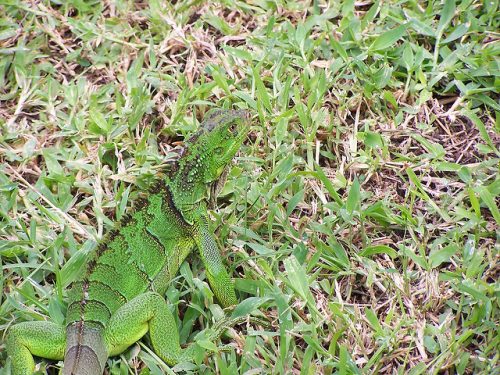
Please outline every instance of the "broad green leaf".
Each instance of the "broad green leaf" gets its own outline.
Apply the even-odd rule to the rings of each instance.
[[[90,117],[95,124],[107,134],[108,133],[110,129],[109,125],[104,116],[100,111],[95,108],[95,106],[92,106],[89,111]]]
[[[417,255],[411,248],[404,245],[400,245],[399,247],[402,254],[410,259],[419,266],[424,269],[428,269],[428,265],[425,257],[420,255]]]
[[[369,246],[364,249],[363,250],[359,255],[365,257],[369,257],[373,255],[380,254],[386,254],[390,256],[390,257],[394,259],[398,256],[397,252],[393,249],[386,245],[372,245],[374,246]]]
[[[393,46],[404,34],[408,25],[401,25],[393,29],[385,32],[376,38],[369,48],[369,51],[377,51],[386,49]]]
[[[350,188],[348,197],[346,203],[346,209],[349,214],[352,215],[354,211],[359,211],[361,204],[360,190],[360,186],[359,182],[357,178],[355,178]]]
[[[490,211],[498,225],[500,225],[500,213],[496,199],[499,198],[493,196],[486,187],[482,186],[480,186],[475,189],[481,199],[486,205]]]
[[[256,90],[256,100],[262,102],[267,111],[271,112],[272,109],[271,104],[271,100],[269,96],[268,92],[260,76],[260,74],[256,67],[252,69],[254,82],[255,82]]]
[[[467,32],[469,28],[469,24],[467,23],[460,23],[453,31],[453,32],[448,35],[441,43],[442,44],[446,44],[451,42],[462,37]]]
[[[227,78],[220,73],[217,69],[212,70],[212,75],[214,79],[214,80],[220,88],[224,90],[224,91],[227,95],[231,95],[231,91],[228,84],[227,79]]]
[[[427,351],[433,354],[438,352],[437,351],[439,350],[439,346],[432,336],[425,335],[423,339],[424,345]]]
[[[488,145],[491,148],[492,152],[495,152],[497,156],[500,156],[500,152],[498,149],[493,143],[488,133],[484,124],[481,120],[475,113],[470,110],[464,108],[461,112],[467,117],[471,120],[478,129],[483,139]]]
[[[334,199],[336,203],[341,204],[343,204],[343,202],[332,183],[325,174],[321,167],[319,165],[315,164],[314,166],[316,173],[313,175],[322,182],[325,186],[325,187],[332,199]]]
[[[61,269],[60,273],[62,286],[66,287],[72,282],[76,279],[85,263],[87,259],[87,256],[92,249],[97,244],[93,241],[89,240],[84,243],[80,250],[75,253],[65,264]]]
[[[427,372],[427,367],[425,363],[421,362],[411,368],[411,369],[408,373],[408,375],[418,375],[423,374]]]
[[[488,296],[474,283],[470,280],[465,279],[467,280],[462,280],[461,284],[458,285],[457,289],[462,292],[469,294],[475,299],[478,301],[482,301],[484,303],[488,302],[489,300]]]
[[[436,250],[430,253],[429,258],[430,264],[432,268],[438,267],[440,265],[445,262],[449,262],[451,261],[451,257],[456,253],[458,249],[456,245],[452,244],[451,244],[439,250]]]
[[[381,7],[379,1],[375,1],[362,19],[361,24],[362,22],[362,27],[363,31],[368,25],[370,25],[375,18],[379,12]]]
[[[299,264],[295,256],[291,256],[284,260],[284,264],[286,273],[286,277],[288,281],[288,286],[294,290],[303,301],[307,302],[308,308],[317,313],[317,310],[314,304],[314,299],[311,293],[308,279],[307,275],[303,266]]]
[[[266,255],[270,255],[274,254],[274,251],[266,246],[255,243],[246,243],[249,247],[257,253],[257,254],[265,256]]]
[[[381,135],[377,133],[369,131],[364,134],[364,142],[368,147],[373,148],[382,148],[384,144]]]
[[[215,353],[218,351],[217,345],[216,345],[212,342],[208,340],[197,340],[195,343],[203,348]]]
[[[287,216],[289,216],[297,206],[299,203],[303,201],[304,195],[304,189],[302,189],[293,196],[289,201],[287,205]]]
[[[437,35],[441,35],[445,29],[451,21],[453,19],[455,11],[455,0],[445,0],[445,3],[442,12],[439,14],[440,18],[439,23],[437,29]]]
[[[244,49],[231,47],[227,45],[224,45],[223,48],[226,51],[231,55],[244,60],[251,61],[252,59],[252,54],[248,51]]]
[[[378,319],[377,314],[371,309],[366,307],[365,311],[365,315],[371,326],[375,331],[379,334],[383,332],[383,329]]]
[[[246,316],[250,314],[261,306],[268,301],[272,299],[271,297],[263,297],[265,298],[257,297],[250,297],[239,303],[231,314],[231,318],[236,318],[242,316]]]
[[[392,105],[393,109],[398,110],[399,108],[399,106],[396,99],[394,95],[391,91],[385,90],[383,96],[384,100],[385,100],[390,104]],[[380,134],[379,137],[381,138]]]
[[[443,158],[444,157],[446,153],[443,146],[438,143],[433,142],[425,138],[419,134],[412,134],[412,137],[425,147],[425,148],[431,155],[433,159]]]
[[[345,48],[334,38],[330,38],[330,43],[334,52],[338,53],[338,55],[345,61],[343,62],[347,62],[349,61],[349,57],[347,53]]]
[[[58,176],[63,176],[64,174],[64,170],[57,159],[54,154],[56,150],[54,149],[45,149],[42,151],[44,158],[44,159],[48,172],[49,175]]]
[[[404,47],[402,58],[405,65],[406,70],[409,71],[409,72],[413,70],[415,61],[414,54],[411,45],[411,43],[406,43]]]

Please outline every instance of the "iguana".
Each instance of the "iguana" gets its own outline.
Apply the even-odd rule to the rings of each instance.
[[[163,297],[170,282],[189,253],[197,247],[206,270],[206,275],[217,299],[224,308],[237,303],[233,284],[224,266],[213,234],[209,229],[207,209],[210,187],[221,186],[220,178],[247,135],[250,124],[248,112],[243,110],[211,110],[206,115],[199,131],[190,138],[176,166],[170,174],[152,187],[146,196],[136,201],[130,213],[123,217],[115,228],[107,233],[90,256],[82,273],[68,288],[68,305],[65,326],[46,321],[22,322],[10,328],[6,341],[7,352],[12,360],[13,375],[32,374],[35,365],[33,355],[54,360],[64,360],[63,375],[81,375],[102,374],[108,357],[118,355],[149,332],[153,351],[169,365],[192,360],[195,353],[194,343],[184,349],[180,347],[178,331],[174,318]]]

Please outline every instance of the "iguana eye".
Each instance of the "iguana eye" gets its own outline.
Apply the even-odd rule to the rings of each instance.
[[[234,135],[238,134],[237,133],[237,125],[236,123],[232,123],[229,128],[228,130]]]
[[[222,155],[224,152],[224,148],[222,147],[218,147],[214,149],[214,152],[218,155]]]

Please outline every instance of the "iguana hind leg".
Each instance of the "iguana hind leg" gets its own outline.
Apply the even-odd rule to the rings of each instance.
[[[62,360],[64,355],[66,340],[65,328],[52,322],[42,321],[37,321],[33,322],[24,322],[17,324],[10,328],[6,342],[7,351],[10,355],[12,363],[12,375],[30,375],[33,373],[35,366],[33,355],[54,360]]]
[[[109,325],[105,332],[105,341],[108,346],[108,350],[111,356],[116,355],[122,352],[128,347],[137,341],[149,331],[153,349],[158,356],[169,365],[174,365],[180,362],[193,360],[194,352],[194,346],[183,349],[180,347],[178,329],[174,318],[172,314],[169,310],[166,302],[163,297],[156,293],[152,292],[139,295],[130,301],[117,310],[110,320]]]
[[[153,350],[167,364],[172,366],[181,362],[193,362],[197,353],[197,349],[202,349],[193,343],[182,349],[179,342],[178,328],[172,314],[169,310],[166,301],[158,293],[149,292],[136,297],[117,310],[110,320],[109,325],[105,332],[105,341],[108,346],[108,350],[111,356],[119,354],[149,332]],[[208,330],[205,339],[211,341],[218,340],[226,328],[247,321],[247,317],[228,318],[215,325],[214,329]],[[220,351],[226,351],[231,350],[232,346],[224,345],[216,349]],[[260,319],[250,318],[250,321],[261,323]]]

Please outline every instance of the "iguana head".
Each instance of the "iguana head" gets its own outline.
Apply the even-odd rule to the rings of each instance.
[[[244,110],[211,110],[205,116],[199,131],[192,136],[186,143],[186,147],[179,161],[177,170],[171,181],[170,188],[175,205],[181,212],[185,219],[189,222],[187,213],[192,210],[193,206],[197,203],[208,198],[208,188],[217,181],[240,147],[247,135],[250,127],[249,112]]]

